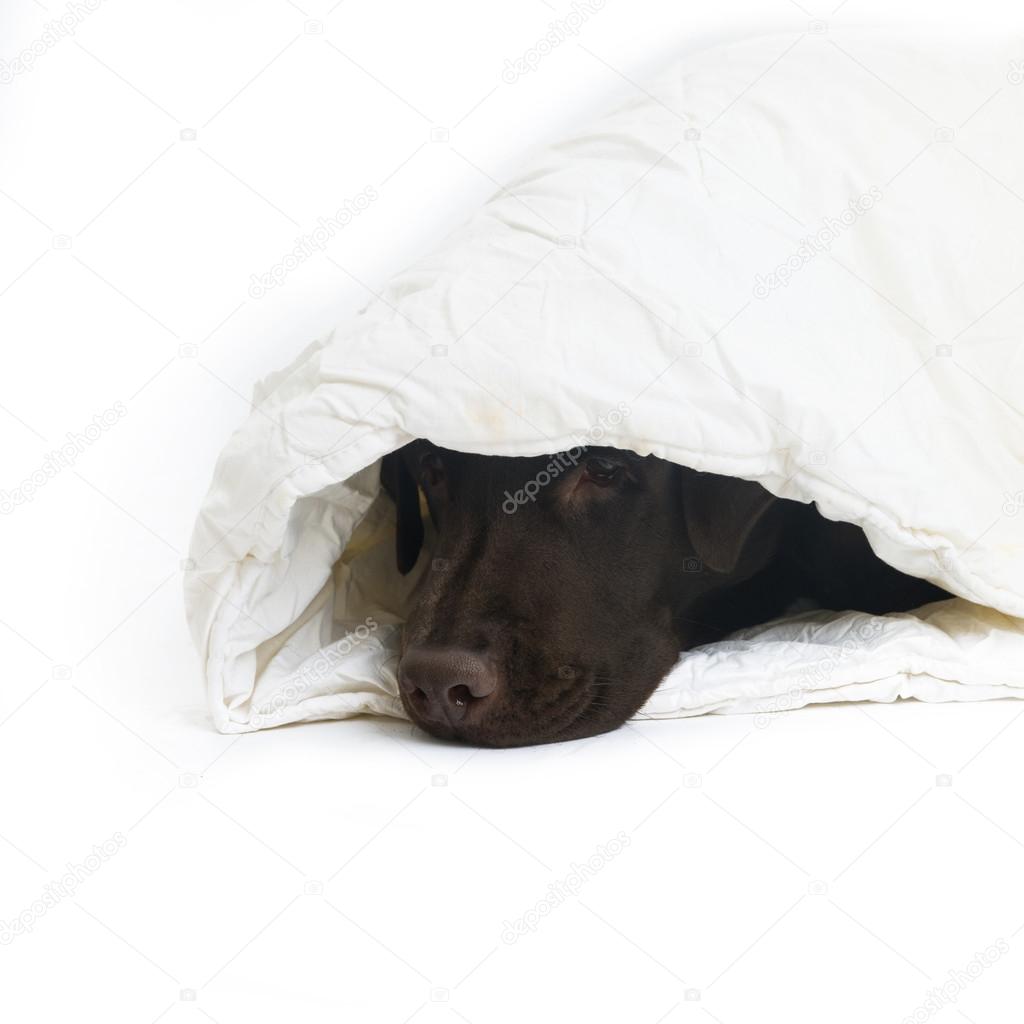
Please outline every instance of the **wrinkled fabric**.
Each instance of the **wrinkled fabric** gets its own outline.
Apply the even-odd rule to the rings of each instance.
[[[956,597],[901,616],[811,611],[684,654],[641,713],[659,718],[723,711],[763,714],[827,700],[976,700],[1024,693],[1024,205],[1014,190],[1024,158],[1024,97],[1011,72],[1024,54],[1023,40],[916,43],[850,33],[758,38],[688,57],[602,120],[545,150],[434,252],[395,276],[376,301],[256,388],[256,406],[221,454],[194,531],[186,583],[186,613],[204,667],[214,723],[225,733],[362,713],[402,716],[395,680],[397,642],[411,589],[430,552],[407,579],[395,571],[393,511],[379,489],[379,459],[416,437],[467,452],[537,456],[591,443],[624,447],[698,469],[758,481],[778,496],[815,503],[826,517],[860,525],[878,555],[902,571],[934,581]]]

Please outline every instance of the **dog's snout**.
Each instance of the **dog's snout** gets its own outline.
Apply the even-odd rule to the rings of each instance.
[[[492,661],[484,655],[458,648],[411,647],[406,652],[399,667],[399,684],[411,709],[426,724],[453,727],[471,719],[475,721],[486,711],[498,689],[498,674]]]

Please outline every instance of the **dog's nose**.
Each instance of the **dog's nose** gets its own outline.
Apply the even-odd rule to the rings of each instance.
[[[425,722],[454,726],[469,718],[477,718],[492,702],[498,687],[498,676],[494,664],[485,656],[458,648],[411,647],[406,651],[399,668],[399,684],[411,707]]]

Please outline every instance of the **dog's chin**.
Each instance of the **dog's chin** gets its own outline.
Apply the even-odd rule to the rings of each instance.
[[[483,748],[511,748],[540,745],[584,739],[612,731],[625,724],[635,711],[635,707],[613,711],[588,702],[577,712],[560,721],[547,719],[542,721],[512,720],[496,714],[496,721],[452,723],[423,719],[403,698],[403,705],[409,718],[418,728],[438,740]],[[635,702],[638,708],[643,700]]]

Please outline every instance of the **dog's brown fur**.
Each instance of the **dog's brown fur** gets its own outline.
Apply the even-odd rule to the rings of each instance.
[[[685,650],[780,615],[800,597],[835,610],[856,609],[877,613],[909,609],[948,595],[927,582],[901,574],[876,558],[858,527],[824,520],[813,506],[774,498],[756,483],[695,472],[656,458],[604,447],[527,459],[471,455],[416,442],[384,459],[381,479],[398,506],[397,563],[405,573],[417,562],[424,537],[418,494],[425,493],[437,536],[404,632],[400,679],[403,702],[412,719],[433,735],[489,746],[513,746],[584,737],[618,727],[640,708]]]

